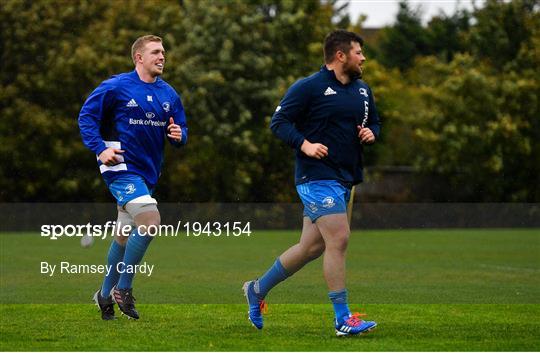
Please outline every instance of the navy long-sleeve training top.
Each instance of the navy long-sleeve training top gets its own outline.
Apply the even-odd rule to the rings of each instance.
[[[348,187],[360,183],[363,179],[362,145],[358,136],[357,126],[366,121],[364,125],[372,131],[377,139],[379,135],[381,123],[377,113],[372,93],[368,85],[359,79],[344,85],[336,77],[333,71],[328,70],[324,64],[320,71],[293,84],[283,98],[273,115],[270,127],[274,134],[296,150],[295,183],[300,184],[315,180],[336,180]],[[305,139],[312,143],[320,143],[328,147],[328,156],[322,159],[311,158],[301,152],[300,147]]]

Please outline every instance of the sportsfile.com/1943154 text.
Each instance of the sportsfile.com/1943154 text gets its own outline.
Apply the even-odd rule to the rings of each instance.
[[[172,237],[183,235],[190,237],[208,236],[209,237],[233,237],[250,236],[252,231],[250,222],[230,221],[226,222],[212,221],[203,222],[195,221],[178,221],[176,225],[141,225],[135,228],[130,225],[117,224],[117,221],[109,221],[104,224],[93,224],[88,223],[83,225],[55,225],[47,224],[41,226],[41,237],[47,237],[52,240],[56,240],[62,237],[78,237],[89,236],[104,239],[109,236],[117,235],[128,236],[132,234],[135,230],[141,235]]]

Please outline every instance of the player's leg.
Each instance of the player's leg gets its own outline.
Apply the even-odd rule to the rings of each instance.
[[[303,225],[301,237],[299,243],[294,245],[285,251],[279,258],[283,267],[290,276],[299,270],[305,265],[311,261],[321,256],[325,250],[325,245],[324,240],[317,226],[311,221],[309,217],[305,216],[303,219]]]
[[[344,211],[343,213],[331,214],[323,216],[317,219],[316,223],[324,239],[326,247],[323,264],[324,274],[329,290],[329,297],[333,304],[335,315],[335,326],[337,335],[342,336],[352,334],[358,334],[372,329],[376,326],[375,322],[361,320],[357,314],[351,315],[348,305],[347,292],[345,282],[345,273],[346,253],[350,232],[349,224],[347,215]]]
[[[276,260],[272,267],[254,283],[255,291],[259,298],[264,299],[269,291],[279,283],[299,270],[307,263],[317,258],[324,252],[325,244],[320,232],[315,224],[314,225],[308,217],[304,217],[301,237],[299,242],[288,249],[281,255]]]
[[[329,296],[334,306],[335,314],[337,318],[348,317],[350,313],[347,302],[347,293],[345,283],[345,266],[346,252],[350,230],[347,219],[346,214],[332,214],[320,217],[316,223],[324,239],[326,245],[326,249],[323,260],[323,272],[329,291]]]
[[[116,223],[114,238],[109,249],[107,257],[107,265],[110,270],[105,277],[101,289],[96,292],[94,296],[94,300],[100,309],[103,320],[109,320],[114,319],[114,302],[111,293],[113,288],[118,282],[120,275],[117,268],[118,263],[122,261],[124,257],[126,243],[128,239],[128,237],[122,235],[123,227],[134,228],[135,224],[133,218],[124,210],[118,205],[118,215]],[[129,235],[129,229],[127,229],[128,233]]]
[[[129,317],[134,318],[138,318],[138,314],[135,308],[131,285],[134,273],[134,266],[140,262],[152,238],[139,233],[140,225],[146,226],[143,230],[147,229],[149,225],[159,225],[159,213],[156,206],[157,202],[151,197],[151,193],[143,178],[135,174],[122,174],[112,181],[108,186],[111,193],[117,200],[118,205],[130,218],[135,227],[128,238],[118,238],[120,245],[124,245],[124,254],[122,259],[116,267],[120,275],[113,290],[113,299],[118,304],[121,311]]]
[[[124,257],[126,244],[128,240],[129,236],[124,236],[122,235],[123,227],[129,227],[128,235],[135,227],[135,223],[133,219],[122,207],[118,206],[118,216],[115,231],[115,237],[110,246],[107,260],[107,264],[112,267],[108,275],[105,276],[101,291],[101,296],[106,297],[111,293],[112,289],[118,282],[120,275],[117,268],[117,264],[122,261]]]
[[[149,245],[154,237],[152,236],[160,225],[160,214],[158,210],[154,199],[147,195],[126,204],[125,208],[135,221],[136,227],[135,231],[131,234],[127,242],[124,260],[125,267],[139,264],[144,256]],[[120,289],[128,289],[132,287],[133,278],[135,274],[130,271],[124,271],[121,275],[117,287]]]
[[[124,207],[133,219],[136,225],[136,229],[131,234],[126,244],[125,252],[123,260],[124,265],[120,270],[120,275],[118,283],[114,289],[114,298],[120,309],[126,315],[131,318],[138,319],[139,317],[134,304],[135,299],[132,293],[132,285],[135,274],[134,267],[140,263],[149,246],[150,243],[154,237],[150,234],[154,234],[160,224],[160,215],[156,205],[157,202],[148,194],[146,194],[128,202]]]
[[[337,291],[345,288],[345,267],[346,251],[348,243],[350,231],[346,213],[330,214],[317,219],[316,224],[321,233],[325,243],[326,249],[323,262],[323,269],[326,282],[330,291]]]
[[[294,245],[285,251],[274,263],[266,273],[257,280],[246,282],[244,285],[244,290],[249,306],[249,318],[255,327],[261,329],[263,325],[263,320],[261,311],[265,305],[264,299],[269,291],[278,284],[296,272],[309,262],[319,257],[324,251],[324,241],[317,227],[311,221],[308,217],[304,217],[302,232],[299,243]]]

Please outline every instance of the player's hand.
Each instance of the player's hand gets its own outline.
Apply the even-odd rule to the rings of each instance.
[[[170,117],[169,124],[167,128],[168,133],[167,136],[172,139],[178,142],[180,142],[182,138],[182,131],[180,126],[174,123],[174,121],[173,117]]]
[[[304,141],[301,147],[301,151],[308,156],[313,158],[320,159],[325,158],[328,154],[328,147],[322,144],[318,143],[310,143],[309,141],[305,140]]]
[[[374,142],[375,142],[375,136],[371,130],[366,127],[362,128],[359,124],[357,127],[358,131],[358,136],[360,140],[361,143],[366,144],[370,144]]]
[[[110,147],[102,151],[98,157],[99,159],[104,165],[111,166],[115,165],[119,163],[124,162],[122,156],[120,155],[126,151],[123,150]]]

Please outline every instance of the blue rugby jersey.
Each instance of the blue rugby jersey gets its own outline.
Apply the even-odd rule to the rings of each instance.
[[[79,125],[83,143],[97,156],[108,147],[123,149],[122,161],[114,166],[107,166],[98,161],[99,168],[105,181],[108,185],[118,176],[125,173],[133,173],[142,176],[151,189],[155,186],[159,178],[163,157],[164,144],[170,117],[182,128],[182,138],[180,142],[169,140],[174,146],[180,146],[187,143],[187,127],[184,109],[179,96],[173,88],[159,77],[152,84],[141,81],[135,69],[134,71],[113,76],[99,85],[90,95],[84,104],[79,115]]]
[[[371,90],[365,82],[357,80],[344,85],[337,79],[333,71],[328,70],[324,64],[320,71],[293,84],[283,98],[273,115],[270,127],[274,134],[296,150],[295,183],[300,184],[315,180],[336,180],[348,187],[363,181],[363,167],[362,154],[363,148],[358,135],[357,125],[362,125],[363,119],[367,117],[366,125],[378,139],[381,124],[377,112]],[[300,149],[305,138],[312,143],[321,143],[328,147],[328,156],[320,160],[306,156]]]

